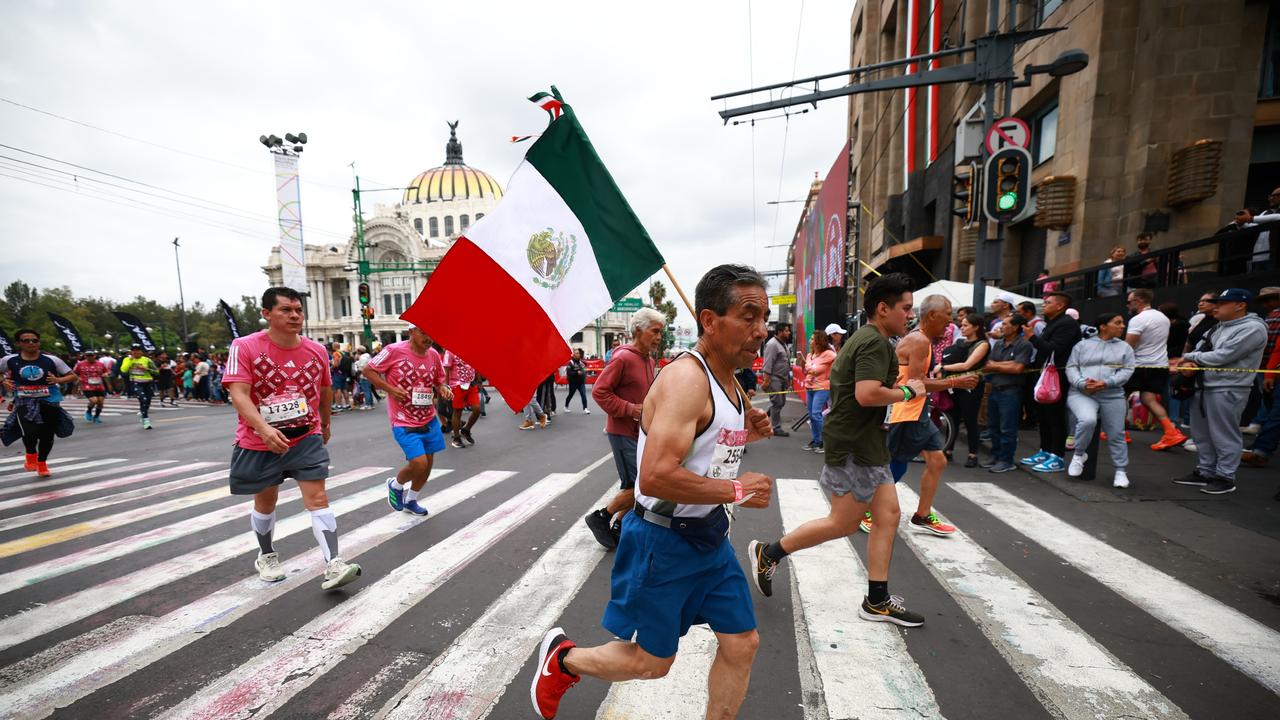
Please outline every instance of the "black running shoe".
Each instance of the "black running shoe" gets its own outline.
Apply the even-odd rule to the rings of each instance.
[[[1209,484],[1210,480],[1202,475],[1196,470],[1187,475],[1173,479],[1172,482],[1179,485],[1196,486],[1204,487]]]
[[[772,578],[779,564],[767,558],[764,554],[766,544],[759,541],[753,540],[748,544],[748,555],[753,571],[750,575],[757,590],[765,597],[772,597]]]
[[[1236,490],[1236,484],[1232,481],[1219,478],[1215,478],[1207,482],[1205,486],[1200,488],[1200,492],[1213,495],[1219,495],[1231,493]]]
[[[897,624],[904,627],[918,627],[924,624],[924,617],[906,609],[900,596],[892,595],[882,603],[873,606],[865,596],[858,611],[860,618],[874,622],[887,622]]]
[[[587,526],[591,531],[598,542],[609,551],[617,548],[618,541],[611,529],[611,517],[606,508],[601,508],[586,515],[584,519]]]
[[[461,432],[462,437],[469,446],[473,446],[476,444],[474,439],[470,431],[464,428]]]

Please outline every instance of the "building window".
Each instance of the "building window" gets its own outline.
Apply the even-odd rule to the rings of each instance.
[[[394,312],[397,316],[403,312],[404,308],[403,301],[405,295],[397,293],[392,296],[394,301]]]
[[[477,213],[475,217],[475,219],[477,222],[485,216],[485,214],[483,213]]]
[[[412,304],[412,293],[403,293],[403,304],[406,311]]]
[[[444,233],[446,237],[452,237],[454,233],[454,220],[452,216],[445,216],[444,221]]]
[[[423,224],[421,218],[415,218],[413,222],[416,231],[419,235],[423,235]]]
[[[1043,24],[1053,12],[1059,8],[1066,0],[1038,0],[1037,5],[1037,25]]]
[[[1053,157],[1055,153],[1059,106],[1056,100],[1053,104],[1036,114],[1033,118],[1032,126],[1033,148],[1033,164],[1037,165]]]
[[[1267,27],[1262,58],[1260,77],[1259,98],[1272,98],[1280,96],[1280,9],[1273,3],[1268,11]]]
[[[439,227],[438,218],[432,216],[429,220],[429,229],[430,237],[434,238],[439,237]]]
[[[460,215],[460,232],[465,232],[470,224],[470,217],[466,214]]]
[[[571,337],[571,342],[583,342],[584,338],[584,332],[580,331],[576,333]]]
[[[385,294],[382,296],[383,302],[384,315],[390,316],[392,313],[392,300],[390,294]]]

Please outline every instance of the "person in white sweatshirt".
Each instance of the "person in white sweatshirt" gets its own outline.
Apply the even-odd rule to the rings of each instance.
[[[1113,488],[1128,488],[1130,484],[1126,473],[1128,454],[1124,433],[1127,406],[1124,386],[1134,372],[1135,356],[1133,348],[1124,340],[1126,328],[1123,316],[1115,311],[1101,314],[1096,322],[1098,335],[1080,342],[1073,348],[1065,369],[1069,387],[1067,403],[1076,420],[1075,433],[1076,443],[1073,456],[1068,467],[1068,477],[1080,478],[1088,456],[1086,451],[1100,417],[1115,470]]]

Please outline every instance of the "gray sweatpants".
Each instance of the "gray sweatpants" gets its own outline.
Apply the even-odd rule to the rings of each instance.
[[[524,407],[524,415],[526,420],[534,423],[538,422],[540,416],[543,416],[545,413],[542,407],[538,402],[536,396]]]
[[[1191,410],[1191,435],[1196,445],[1198,458],[1197,470],[1203,476],[1220,478],[1234,482],[1243,449],[1243,438],[1239,427],[1242,413],[1250,393],[1250,387],[1237,388],[1204,389],[1197,392],[1193,398]]]
[[[768,413],[773,429],[776,430],[782,429],[782,411],[785,406],[788,395],[786,394],[769,395],[769,408]],[[766,389],[771,392],[777,392],[788,389],[779,378],[771,376]]]
[[[1114,466],[1120,470],[1126,469],[1128,462],[1128,453],[1124,435],[1125,420],[1127,404],[1123,394],[1112,396],[1089,395],[1071,390],[1066,401],[1076,423],[1074,433],[1076,440],[1075,453],[1083,455],[1087,450],[1100,414],[1102,430],[1107,434],[1107,444]]]

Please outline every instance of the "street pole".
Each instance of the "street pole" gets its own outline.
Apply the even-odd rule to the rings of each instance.
[[[988,257],[993,252],[998,253],[1000,246],[1000,228],[997,227],[997,240],[988,247],[988,220],[984,216],[979,222],[974,258],[974,269],[972,305],[980,315],[985,313],[985,282],[993,264],[1001,262],[999,257]],[[980,145],[980,167],[985,167],[989,155],[985,140],[994,122],[995,82],[988,80],[984,85],[983,118],[983,141]],[[988,5],[988,33],[993,36],[998,32],[999,22],[999,3],[993,0]],[[983,183],[990,179],[983,177]]]
[[[179,238],[175,237],[172,243],[175,249],[175,261],[180,294],[180,306],[181,318],[183,329],[183,343],[188,335],[188,329],[185,311],[185,302],[181,274],[179,254]]]
[[[367,260],[361,200],[361,193],[358,175],[354,175],[353,208],[356,228],[357,260],[357,274],[359,283],[367,283],[369,279],[369,264]],[[371,321],[368,317],[364,307],[362,307],[361,312],[363,337],[367,347],[371,348],[374,339]],[[370,296],[370,305],[374,299]]]

